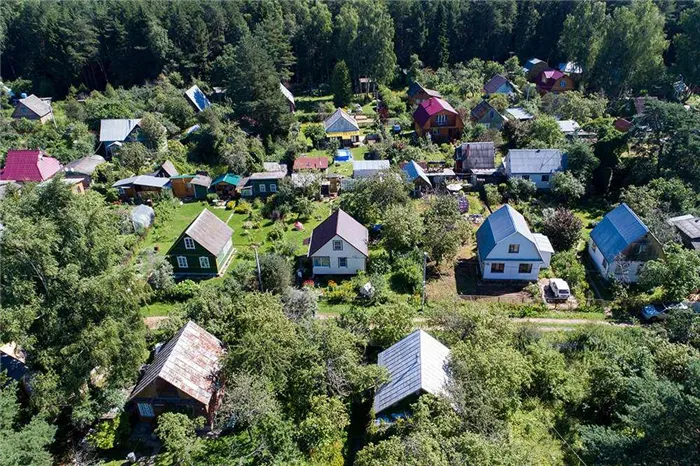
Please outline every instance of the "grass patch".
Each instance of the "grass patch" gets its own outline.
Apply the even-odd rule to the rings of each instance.
[[[602,312],[589,312],[567,311],[551,311],[545,312],[537,313],[531,317],[536,318],[561,319],[565,320],[570,319],[577,319],[595,321],[602,321],[606,320],[606,315]]]
[[[142,317],[166,316],[169,315],[172,309],[175,305],[171,303],[159,302],[154,302],[141,308],[140,313]]]

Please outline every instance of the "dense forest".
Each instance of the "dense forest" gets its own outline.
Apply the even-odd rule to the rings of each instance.
[[[1,6],[0,34],[1,74],[6,80],[31,79],[35,93],[57,97],[65,95],[71,87],[103,90],[107,82],[115,86],[137,85],[156,78],[159,74],[177,71],[188,80],[198,78],[219,86],[226,81],[225,66],[240,55],[236,50],[249,36],[270,56],[280,79],[298,89],[311,89],[328,82],[334,63],[341,60],[347,62],[352,77],[367,76],[386,84],[403,77],[416,59],[435,69],[478,58],[500,62],[517,55],[521,63],[534,56],[553,63],[572,60],[583,67],[590,89],[602,89],[615,96],[629,89],[657,94],[667,92],[668,86],[680,73],[688,83],[699,84],[700,72],[697,57],[699,11],[692,2],[661,1],[601,2],[433,1],[369,2],[273,1],[222,2],[114,1],[74,2],[5,1]]]

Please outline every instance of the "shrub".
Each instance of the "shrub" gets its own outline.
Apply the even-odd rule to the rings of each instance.
[[[285,231],[283,227],[280,222],[275,222],[273,226],[267,235],[267,240],[273,242],[282,240]]]
[[[386,252],[382,251],[382,254],[373,254],[371,251],[367,267],[369,274],[386,274],[390,272],[392,267],[391,266],[390,260]]]
[[[563,208],[558,209],[544,209],[542,223],[542,231],[550,240],[555,251],[562,251],[574,248],[577,244],[581,236],[581,231],[584,223],[571,211]]]
[[[235,202],[233,201],[228,201],[226,204],[226,210],[233,210],[235,206]]]
[[[219,199],[218,195],[214,193],[210,193],[206,195],[206,200],[209,204],[213,204],[217,202]]]
[[[197,283],[191,280],[184,280],[184,281],[177,283],[166,291],[163,296],[167,300],[177,302],[183,302],[193,297],[197,294],[199,287]]]
[[[398,292],[412,294],[417,292],[421,289],[422,283],[422,269],[420,264],[410,258],[401,258],[396,263],[394,267],[394,272],[391,277],[391,285],[394,290]]]
[[[324,296],[329,303],[333,304],[350,303],[354,301],[357,296],[354,284],[351,280],[347,280],[339,284],[329,280],[327,290],[324,294]]]
[[[123,441],[130,431],[129,427],[128,416],[124,411],[121,414],[113,419],[106,420],[99,422],[95,428],[87,435],[87,440],[90,445],[101,450],[110,450]]]
[[[241,200],[236,207],[235,206],[234,212],[238,214],[242,214],[249,215],[252,211],[252,207],[250,203],[244,200]]]
[[[488,206],[494,206],[498,205],[501,201],[501,194],[499,190],[498,186],[490,184],[484,186],[485,199]]]
[[[104,195],[105,197],[105,201],[109,203],[111,203],[115,202],[119,200],[119,196],[118,191],[116,188],[107,188]]]

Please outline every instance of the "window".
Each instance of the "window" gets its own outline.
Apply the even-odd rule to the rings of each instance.
[[[608,264],[606,259],[603,259],[602,263],[602,267],[603,269],[607,269]]]
[[[313,260],[313,267],[330,267],[330,258],[327,256],[320,256],[318,257],[314,257]]]
[[[489,112],[489,118],[493,119],[494,117],[494,112],[493,110]]]
[[[522,179],[525,180],[530,180],[530,176],[528,175],[522,175]]]
[[[270,192],[274,193],[277,192],[277,185],[275,184],[270,184]]]
[[[505,264],[503,263],[492,263],[491,266],[491,273],[504,273]]]
[[[202,256],[203,257],[199,257],[199,262],[200,268],[206,269],[210,268],[210,262],[208,257]]]
[[[262,184],[260,184],[259,187],[259,192],[264,193],[266,192],[266,185]]]
[[[137,405],[140,416],[146,418],[151,418],[155,417],[155,415],[154,410],[152,405],[148,403],[138,403]]]
[[[541,179],[543,183],[544,182],[548,182],[550,179],[550,175],[542,175]]]
[[[560,83],[560,87],[565,88],[566,86],[566,82],[565,80],[561,80]]]
[[[333,250],[336,251],[342,251],[343,249],[343,244],[342,240],[334,240],[333,243]]]
[[[194,250],[195,248],[195,244],[193,239],[188,237],[185,237],[184,240],[185,248],[189,250]]]
[[[532,272],[532,264],[526,263],[520,263],[519,266],[518,273],[523,274],[528,274]]]
[[[511,253],[519,253],[519,244],[510,244],[509,247],[508,252]]]
[[[431,134],[435,135],[439,135],[439,128],[432,128],[431,130]]]
[[[187,257],[183,256],[177,256],[177,263],[179,268],[188,268],[188,264]]]
[[[447,124],[447,115],[437,115],[436,118],[436,123],[439,125],[443,125]]]
[[[341,268],[347,268],[347,258],[345,257],[339,257],[338,260],[338,267]]]

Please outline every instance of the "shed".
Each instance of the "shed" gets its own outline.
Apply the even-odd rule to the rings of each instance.
[[[279,84],[280,90],[288,104],[290,112],[294,113],[295,109],[295,99],[292,93],[281,83]]]
[[[93,173],[98,166],[105,162],[105,159],[99,155],[90,155],[73,161],[64,166],[62,170],[65,173],[67,177],[78,178],[83,178],[85,187],[89,186],[91,182]]]
[[[667,223],[677,229],[680,234],[684,246],[691,249],[700,251],[700,218],[696,217],[693,215],[683,215],[667,219]]]
[[[124,197],[140,197],[144,193],[159,193],[166,189],[170,189],[170,179],[166,178],[159,178],[149,175],[141,175],[119,180],[111,186],[118,189],[121,196]]]
[[[230,173],[225,173],[227,174],[221,175],[212,181],[211,185],[220,198],[225,199],[233,196],[237,194],[238,186],[241,181],[241,176]]]
[[[169,160],[164,161],[153,174],[152,176],[169,178],[175,176],[179,174],[173,163]]]
[[[533,119],[535,115],[533,115],[521,107],[513,107],[511,108],[507,108],[505,113],[508,119],[512,119],[520,121],[525,121]]]
[[[581,130],[581,126],[574,120],[558,120],[557,123],[560,129],[565,136],[572,136],[577,134]]]
[[[99,139],[100,143],[104,148],[106,156],[110,156],[125,142],[137,142],[141,140],[140,129],[141,119],[101,119]]]
[[[416,192],[427,188],[431,188],[432,184],[429,179],[424,170],[419,164],[412,160],[403,165],[402,169],[408,181],[414,185]]]
[[[200,112],[210,107],[211,103],[206,96],[197,85],[194,85],[185,91],[185,95],[187,99],[197,112]]]
[[[448,380],[447,366],[450,353],[449,349],[426,332],[422,330],[416,330],[378,355],[378,366],[388,369],[390,380],[379,387],[375,393],[373,407],[376,414],[392,409],[399,409],[423,393],[438,395],[443,394]]]
[[[25,118],[31,120],[38,120],[43,124],[44,122],[53,120],[53,113],[51,103],[51,98],[40,98],[33,94],[30,96],[20,99],[11,117],[17,119]]]

